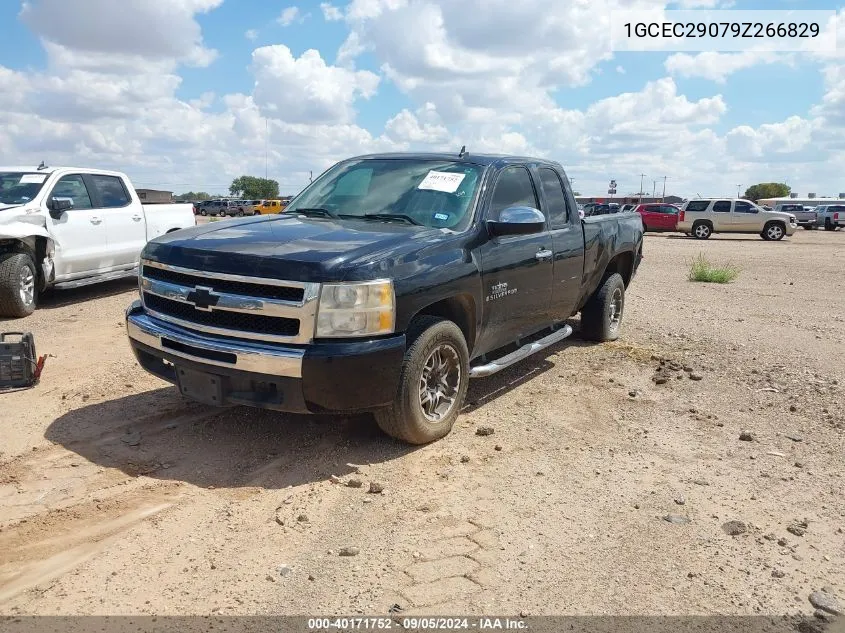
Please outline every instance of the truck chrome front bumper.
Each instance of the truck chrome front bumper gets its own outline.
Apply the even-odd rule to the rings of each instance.
[[[190,331],[175,325],[152,319],[142,311],[140,301],[136,301],[126,311],[127,334],[129,338],[161,352],[191,361],[248,372],[295,378],[301,378],[304,349],[286,348],[242,341],[228,340],[223,343],[219,337],[214,338]]]

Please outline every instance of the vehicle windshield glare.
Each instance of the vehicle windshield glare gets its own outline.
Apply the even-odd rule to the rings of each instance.
[[[25,204],[35,198],[47,180],[48,174],[36,172],[0,172],[0,204],[7,205],[18,205]]]
[[[411,159],[359,159],[341,163],[325,173],[303,192],[284,210],[284,214],[295,214],[298,209],[322,209],[334,216],[346,219],[358,217],[366,221],[395,222],[405,216],[415,223],[433,228],[445,228],[459,230],[467,226],[483,169],[481,166],[457,161]]]

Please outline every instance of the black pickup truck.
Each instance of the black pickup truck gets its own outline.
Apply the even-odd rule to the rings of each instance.
[[[618,338],[626,289],[641,262],[643,230],[639,214],[627,213],[580,219],[568,179],[559,163],[530,158],[467,154],[463,149],[460,154],[385,154],[346,159],[325,172],[294,199],[283,214],[211,223],[153,239],[141,253],[140,298],[126,310],[128,337],[138,361],[148,371],[178,386],[184,396],[214,406],[246,405],[298,413],[372,411],[384,432],[411,443],[427,443],[448,434],[462,406],[469,378],[487,376],[567,337],[573,330],[565,321],[580,311],[582,336],[599,342]]]

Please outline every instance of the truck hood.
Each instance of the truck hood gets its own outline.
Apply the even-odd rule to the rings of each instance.
[[[255,218],[220,221],[180,231],[154,239],[145,248],[142,257],[163,263],[186,268],[249,276],[319,282],[383,277],[388,270],[407,260],[414,252],[454,234],[450,231],[388,222],[274,215]]]

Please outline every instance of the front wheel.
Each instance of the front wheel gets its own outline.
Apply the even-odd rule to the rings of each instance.
[[[624,309],[625,295],[625,282],[619,273],[613,273],[605,280],[601,286],[593,295],[581,311],[581,332],[583,337],[589,340],[604,342],[618,339]]]
[[[0,316],[11,317],[27,317],[35,311],[37,298],[37,278],[35,265],[31,257],[24,253],[7,253],[0,256]]]
[[[441,438],[450,432],[462,406],[467,390],[469,374],[469,354],[464,336],[455,323],[434,316],[423,316],[414,320],[408,330],[408,344],[400,373],[399,388],[391,405],[374,413],[378,425],[388,435],[411,444],[425,444]]]
[[[777,241],[782,239],[785,235],[785,230],[782,224],[778,223],[772,223],[763,228],[762,238],[769,241]]]

